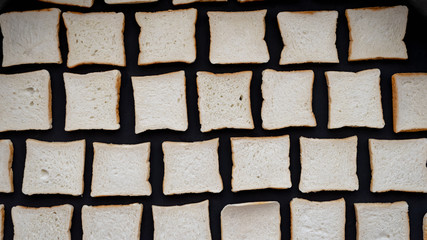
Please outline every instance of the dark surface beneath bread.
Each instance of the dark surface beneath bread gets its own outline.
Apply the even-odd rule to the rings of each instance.
[[[1,11],[30,10],[57,7],[63,11],[77,11],[84,12],[107,11],[124,12],[126,20],[125,33],[125,43],[127,67],[120,67],[97,65],[80,66],[73,69],[66,68],[67,46],[65,28],[61,19],[60,33],[61,51],[64,63],[59,65],[54,64],[26,65],[1,68],[0,73],[17,73],[45,69],[51,73],[52,94],[53,128],[47,131],[28,131],[0,133],[0,139],[12,139],[15,151],[13,165],[15,193],[9,194],[0,193],[0,204],[5,204],[6,209],[5,230],[5,239],[13,239],[13,226],[11,216],[11,208],[16,205],[33,206],[49,206],[69,203],[75,206],[71,231],[73,240],[82,238],[81,215],[81,206],[86,205],[125,204],[137,202],[144,204],[144,209],[141,230],[141,239],[152,239],[153,235],[152,205],[172,205],[192,203],[210,199],[210,220],[213,239],[220,239],[220,212],[225,205],[232,203],[259,201],[280,201],[282,221],[281,220],[282,239],[290,239],[290,214],[289,203],[292,198],[297,197],[312,200],[333,200],[344,197],[346,201],[346,239],[356,239],[356,222],[353,203],[407,201],[409,205],[411,239],[422,239],[422,224],[423,216],[427,211],[427,194],[398,192],[378,193],[371,193],[369,189],[371,178],[368,148],[368,138],[389,139],[401,139],[427,137],[427,132],[407,133],[394,134],[392,127],[391,75],[400,72],[427,72],[427,20],[414,8],[409,6],[409,18],[405,40],[409,57],[408,61],[384,60],[353,62],[347,62],[349,40],[345,9],[359,7],[405,5],[406,1],[392,0],[347,1],[337,0],[272,0],[241,4],[234,0],[224,3],[201,3],[179,6],[173,6],[170,0],[160,0],[156,3],[129,5],[107,5],[101,0],[97,0],[91,9],[43,3],[33,0],[12,0]],[[66,141],[86,139],[86,165],[84,175],[84,194],[80,197],[57,195],[46,195],[26,196],[21,192],[25,155],[25,142],[27,138],[49,141]],[[122,74],[120,106],[121,129],[116,131],[105,131],[99,130],[64,132],[65,115],[65,90],[62,76],[63,72],[81,73],[110,70],[119,69]],[[285,190],[260,190],[231,193],[231,160],[230,137],[247,136],[275,136],[289,134],[291,141],[290,151],[292,188]],[[378,67],[381,71],[381,88],[384,117],[386,125],[383,129],[347,128],[327,130],[328,112],[328,99],[326,81],[323,73],[330,70],[345,71],[358,71]],[[298,190],[300,174],[299,149],[299,137],[334,138],[353,136],[358,135],[358,175],[360,187],[356,192],[323,192],[304,194]],[[254,71],[250,92],[255,130],[236,130],[230,129],[201,133],[197,105],[196,72],[201,70],[215,72],[232,72],[248,70]],[[197,60],[192,64],[173,63],[142,66],[137,65],[139,28],[134,17],[134,12],[191,8],[198,8],[198,16],[196,28],[197,50]],[[150,181],[153,191],[150,197],[112,197],[90,198],[93,151],[92,142],[120,143],[127,144],[151,142],[151,172]],[[186,73],[189,128],[184,133],[166,130],[148,131],[135,136],[134,132],[133,96],[130,76],[138,76],[160,74],[184,69]],[[268,9],[266,20],[266,39],[270,54],[270,61],[265,64],[233,65],[212,65],[209,61],[209,31],[207,11],[242,11]],[[278,65],[283,45],[276,18],[278,12],[299,10],[338,10],[337,45],[340,64],[307,64],[282,66]],[[315,75],[313,98],[313,109],[317,122],[317,128],[289,128],[271,131],[263,130],[261,126],[261,72],[268,68],[282,71],[314,69]],[[219,157],[220,171],[224,185],[224,190],[218,194],[207,193],[164,196],[162,192],[163,172],[163,156],[161,145],[163,141],[194,141],[210,139],[220,137]]]

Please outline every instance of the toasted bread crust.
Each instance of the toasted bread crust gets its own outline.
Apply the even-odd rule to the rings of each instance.
[[[57,3],[53,1],[49,0],[38,0],[40,1],[50,3],[63,5],[68,6],[76,6],[88,8],[92,7],[94,1],[92,0],[92,2],[90,6],[81,5],[81,4],[65,3]]]

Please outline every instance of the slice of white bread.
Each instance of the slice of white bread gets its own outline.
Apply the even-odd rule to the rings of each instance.
[[[159,0],[104,0],[106,4],[130,4],[145,3],[156,2]]]
[[[423,221],[423,240],[427,240],[427,212],[424,216]]]
[[[408,8],[405,6],[395,6],[393,7],[377,7],[353,9],[347,9],[345,13],[347,18],[349,30],[350,38],[349,54],[348,59],[350,61],[356,61],[374,59],[407,59],[408,57],[406,47],[403,39],[405,35],[408,15]]]
[[[231,138],[232,159],[233,163],[232,174],[232,191],[235,192],[245,190],[263,189],[267,188],[280,189],[286,189],[292,187],[289,168],[290,163],[289,154],[290,144],[289,135],[273,137],[237,137]]]
[[[13,153],[14,149],[13,146],[12,141],[7,139],[2,139],[4,140],[0,140],[0,192],[5,193],[10,193],[14,191],[13,178],[12,164],[13,160]]]
[[[55,7],[49,9],[19,12],[13,12],[5,13],[0,15],[0,25],[3,37],[3,59],[2,66],[5,67],[23,64],[62,63],[61,53],[59,47],[59,39],[58,35],[60,15],[61,11]]]
[[[133,203],[135,204],[123,205],[85,206],[84,204],[81,215],[82,219],[83,236],[83,240],[119,239],[135,240],[139,240],[143,209],[143,205],[138,203]]]
[[[63,205],[48,207],[33,208],[20,206],[12,207],[11,214],[14,227],[14,240],[26,240],[47,239],[70,240],[71,238],[70,230],[72,222],[72,218],[74,207],[68,204]]]
[[[276,240],[281,239],[281,235],[280,224],[281,220],[280,211],[280,204],[274,200],[270,202],[253,202],[237,204],[230,204],[225,206],[221,212],[221,230],[222,240],[255,240],[259,239],[270,240]]]
[[[164,155],[164,170],[163,193],[167,195],[189,193],[196,193],[209,192],[218,193],[223,190],[223,186],[221,176],[219,172],[218,152],[219,140],[218,138],[210,140],[197,142],[163,142],[162,146]]]
[[[212,130],[227,128],[253,129],[254,125],[252,117],[250,97],[250,86],[252,75],[252,71],[244,71],[243,72],[216,74],[208,72],[197,72],[197,76],[198,104],[200,117],[201,129],[202,132],[208,132]]]
[[[265,18],[267,10],[258,10],[257,11],[225,12],[208,11],[207,14],[209,18],[210,32],[210,49],[209,58],[211,63],[216,64],[260,63],[264,63],[268,62],[270,58],[267,45],[264,39],[265,35]]]
[[[402,200],[401,202],[387,203],[354,203],[357,223],[357,239],[360,240],[397,239],[406,240],[410,240],[410,230],[408,212],[408,204]]]
[[[93,6],[94,0],[39,0],[39,1],[52,3],[57,4],[67,5],[74,6],[85,7],[89,8]]]
[[[338,13],[337,11],[304,11],[302,12],[280,12],[277,16],[279,27],[284,45],[279,64],[283,65],[299,63],[309,63],[313,62],[318,63],[339,63],[337,49],[335,44],[336,40],[336,32]]]
[[[193,3],[198,2],[227,2],[227,0],[172,0],[173,5],[180,5]]]
[[[151,195],[151,186],[148,180],[150,175],[150,164],[149,160],[150,154],[150,143],[145,143],[129,145],[108,144],[95,142],[93,144],[94,154],[92,176],[92,182],[91,197],[110,196],[147,196]]]
[[[154,240],[194,239],[195,240],[210,240],[211,238],[209,211],[209,201],[206,200],[202,202],[176,206],[152,206],[154,225]]]
[[[3,240],[4,234],[4,220],[5,216],[4,205],[2,204],[0,204],[0,240]]]
[[[344,198],[332,201],[324,201],[320,202],[307,200],[298,198],[294,198],[290,203],[291,219],[291,239],[305,239],[328,240],[344,240],[345,236],[346,208]]]
[[[358,190],[359,186],[357,174],[357,136],[353,136],[348,138],[336,139],[321,139],[300,137],[300,144],[301,176],[299,186],[300,191],[304,193],[322,191],[353,191]]]
[[[15,130],[46,130],[52,128],[51,95],[50,76],[48,71],[44,70],[14,74],[0,74],[0,132]]]
[[[22,192],[27,195],[40,194],[61,194],[78,196],[83,194],[83,177],[85,158],[85,140],[66,142],[46,142],[30,139],[26,139],[26,155],[24,172],[22,188]]]
[[[395,133],[404,132],[427,131],[427,73],[397,73],[392,76],[393,122],[393,128]]]
[[[66,95],[66,109],[65,130],[70,131],[82,129],[95,129],[116,130],[120,128],[119,109],[118,111],[121,80],[121,73],[117,70],[102,72],[97,72],[85,74],[64,73],[64,79]]]
[[[162,129],[169,129],[179,131],[183,131],[187,130],[188,126],[186,95],[186,80],[184,71],[180,71],[158,75],[138,77],[131,77],[132,81],[135,109],[135,133],[137,134],[147,130]]]
[[[408,192],[420,192],[427,193],[427,170],[426,166],[427,160],[427,138],[422,138],[418,139],[394,140],[383,140],[369,139],[369,148],[372,174],[371,189],[372,192],[403,191]]]
[[[286,72],[267,69],[262,72],[262,83],[261,87],[263,100],[261,111],[262,122],[262,126],[264,129],[273,130],[288,127],[301,126],[316,127],[316,120],[312,110],[312,97],[314,77],[314,72],[311,70]]]
[[[385,123],[383,117],[383,113],[381,101],[380,78],[380,69],[371,69],[362,71],[356,73],[352,72],[343,72],[327,71],[325,74],[327,80],[329,99],[329,115],[328,128],[331,129],[339,128],[347,126],[352,127],[384,128]]]
[[[135,17],[138,24],[141,28],[141,32],[139,36],[139,44],[140,52],[138,60],[138,65],[144,65],[157,63],[178,62],[191,63],[195,61],[196,57],[196,50],[195,27],[197,16],[197,9],[191,7],[190,9],[174,10],[154,12],[139,12],[135,13]]]
[[[67,39],[69,52],[68,54],[67,67],[73,68],[79,65],[88,64],[102,64],[118,66],[126,66],[125,57],[124,37],[123,34],[125,21],[123,13],[105,12],[80,13],[74,12],[66,12],[62,14],[64,22],[67,31]]]

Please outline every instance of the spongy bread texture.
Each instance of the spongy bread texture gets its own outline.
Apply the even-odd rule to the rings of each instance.
[[[13,178],[12,164],[13,160],[13,145],[11,140],[7,139],[2,139],[4,140],[0,140],[0,192],[5,193],[10,193],[14,191]]]
[[[173,5],[180,5],[193,3],[198,2],[225,2],[228,0],[172,0]]]
[[[15,130],[31,130],[33,129],[42,130],[52,129],[51,96],[50,76],[48,71],[44,70],[40,70],[38,71],[14,74],[0,74],[0,132]]]
[[[143,209],[143,204],[134,203],[129,205],[116,205],[90,206],[84,205],[82,208],[82,217],[83,239],[84,240],[113,239],[140,240],[140,232]]]
[[[427,212],[424,216],[423,221],[423,240],[427,240]]]
[[[70,142],[46,142],[30,139],[26,139],[26,146],[27,149],[23,179],[22,192],[27,195],[40,194],[54,194],[79,195],[83,194],[83,177],[85,158],[85,140],[74,141]]]
[[[249,129],[253,129],[254,127],[251,110],[250,95],[250,85],[252,76],[252,72],[248,71],[242,72],[217,74],[206,72],[197,72],[197,86],[199,98],[198,100],[201,128],[202,133],[217,129],[230,128]]]
[[[341,240],[345,239],[345,231],[346,213],[345,200],[342,198],[337,200],[320,202],[307,200],[298,198],[294,198],[290,203],[291,213],[291,239],[307,239],[330,240]]]
[[[72,205],[67,204],[63,205],[50,207],[32,208],[21,206],[16,206],[12,208],[11,212],[14,229],[14,240],[44,239],[70,240],[71,236],[70,231],[73,212],[74,209]]]
[[[212,11],[206,12],[209,18],[210,32],[210,49],[209,58],[211,63],[216,64],[258,63],[265,63],[269,61],[269,54],[267,45],[264,39],[265,35],[265,22],[266,10],[259,10],[255,11],[229,12],[218,12]]]
[[[2,204],[0,204],[0,240],[3,240],[4,234],[4,214],[5,216],[4,209],[4,205]]]
[[[104,3],[111,4],[130,4],[145,3],[156,2],[159,0],[103,0],[106,2]]]
[[[17,12],[13,12],[5,13],[0,15],[0,25],[3,36],[3,59],[2,66],[5,67],[22,64],[47,63],[62,63],[61,53],[59,47],[59,39],[58,35],[59,27],[60,10],[56,8],[51,8],[51,9]]]
[[[139,12],[135,13],[135,17],[138,24],[141,28],[141,32],[139,36],[139,44],[140,52],[137,64],[142,65],[158,63],[177,62],[191,63],[195,61],[196,57],[196,52],[195,25],[197,17],[197,10],[191,7],[190,9],[153,12]]]
[[[378,7],[354,9],[347,9],[346,12],[350,36],[350,43],[348,60],[353,61],[373,59],[407,59],[408,57],[406,47],[403,39],[405,35],[408,15],[408,8],[405,6],[395,6],[391,7]]]
[[[93,6],[94,0],[38,0],[40,1],[52,3],[65,5],[69,5],[76,6],[85,7],[89,8]]]
[[[280,62],[281,65],[289,64],[314,62],[319,63],[339,63],[337,49],[335,45],[336,39],[336,31],[338,12],[336,11],[310,11],[308,12],[280,12],[277,16],[279,27],[284,45],[281,55]]]
[[[369,139],[369,148],[372,172],[371,191],[374,192],[401,191],[410,192],[420,192],[427,193],[427,170],[426,166],[427,160],[427,138],[422,138],[418,139],[392,140],[383,140]]]
[[[178,206],[152,206],[154,225],[154,240],[188,239],[191,240],[210,240],[211,238],[209,214],[209,202],[207,199],[206,201]]]
[[[123,34],[125,21],[124,20],[124,13],[104,12],[82,13],[68,12],[64,12],[63,17],[64,23],[67,29],[67,39],[69,51],[67,63],[67,67],[72,68],[84,64],[102,64],[118,66],[126,66],[125,57],[124,38]]]
[[[142,196],[151,195],[151,186],[148,180],[150,175],[150,165],[149,161],[150,149],[150,143],[145,143],[130,145],[109,144],[94,142],[93,144],[94,152],[93,165],[91,197],[108,196]]]

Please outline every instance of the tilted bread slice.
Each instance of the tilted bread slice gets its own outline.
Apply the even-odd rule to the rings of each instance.
[[[406,47],[403,39],[405,35],[408,15],[408,8],[405,6],[396,6],[392,7],[377,7],[353,9],[347,9],[346,14],[349,30],[350,40],[348,61],[356,61],[374,59],[407,59],[408,57]]]
[[[143,209],[143,205],[138,203],[133,203],[135,204],[123,205],[86,206],[85,204],[82,208],[81,218],[82,216],[83,240],[110,239],[116,239],[139,240]]]
[[[93,145],[94,152],[92,182],[91,197],[110,196],[144,196],[151,195],[151,186],[148,180],[150,175],[150,165],[149,161],[150,149],[150,143],[146,143],[130,145],[121,145],[100,143],[94,142]]]
[[[46,142],[30,139],[26,139],[26,155],[24,172],[22,188],[22,192],[27,195],[40,194],[50,194],[83,195],[83,177],[85,158],[85,140],[74,141],[70,142]]]
[[[219,171],[218,153],[219,139],[217,138],[211,140],[196,142],[163,142],[162,146],[164,155],[164,170],[163,193],[167,195],[189,193],[196,193],[209,192],[218,193],[223,190],[222,180]]]
[[[222,12],[208,11],[207,14],[209,18],[210,32],[210,51],[209,58],[211,63],[216,64],[260,63],[264,63],[268,62],[270,57],[266,43],[264,39],[265,35],[265,22],[266,10],[259,10],[255,11],[229,12]]]
[[[380,78],[380,69],[372,69],[355,73],[353,72],[339,72],[329,71],[325,73],[327,81],[329,98],[329,117],[328,128],[331,129],[339,128],[347,126],[352,127],[360,127],[383,128],[385,124],[384,121],[381,101]]]
[[[185,131],[188,127],[186,96],[186,86],[185,71],[180,71],[160,75],[137,77],[132,77],[133,92],[135,108],[135,133],[140,133],[152,129],[169,129],[179,131]]]
[[[172,0],[173,5],[180,5],[193,3],[198,2],[227,2],[227,0]]]
[[[337,11],[305,11],[303,12],[280,12],[277,16],[279,27],[284,45],[281,55],[280,61],[280,65],[300,63],[309,63],[313,62],[318,63],[339,63],[337,49],[335,44],[336,40],[336,32],[338,13]]]
[[[353,191],[358,190],[359,187],[357,173],[357,136],[340,139],[321,139],[300,137],[301,177],[299,187],[300,191],[304,193],[322,191]]]
[[[74,12],[64,12],[63,17],[64,23],[67,29],[67,39],[69,51],[67,63],[67,67],[73,68],[79,65],[88,64],[102,64],[118,66],[126,66],[125,57],[124,38],[123,34],[125,21],[123,13],[107,12],[78,13]]]
[[[280,204],[274,200],[270,202],[252,202],[237,204],[230,204],[225,206],[221,212],[221,234],[223,240],[244,240],[242,239],[251,240],[261,239],[268,240],[274,240],[281,239],[281,235],[280,224],[281,220],[280,211]]]
[[[195,61],[196,57],[196,50],[195,27],[197,16],[197,10],[193,8],[188,9],[153,12],[139,12],[135,13],[135,17],[138,24],[141,28],[141,32],[139,36],[139,44],[140,52],[138,60],[138,65],[144,65],[157,63],[178,62],[191,63]]]
[[[129,4],[146,3],[156,2],[159,0],[104,0],[106,4]]]
[[[2,66],[5,67],[23,64],[62,63],[61,52],[60,54],[58,32],[59,30],[60,10],[56,8],[18,12],[13,12],[5,13],[0,15],[0,25],[3,36],[3,59]]]
[[[290,188],[292,186],[289,168],[290,163],[289,154],[290,144],[289,135],[273,137],[237,137],[231,138],[232,158],[233,163],[232,174],[232,191],[235,192],[244,190],[263,189],[267,188],[282,189]]]
[[[296,126],[308,126],[312,127],[316,126],[316,120],[312,110],[312,94],[314,78],[314,72],[310,70],[304,71],[299,71],[281,72],[269,69],[263,71],[262,76],[262,85],[261,85],[263,101],[261,110],[262,124],[263,128],[270,130]]]
[[[14,191],[13,178],[12,164],[13,160],[13,150],[14,152],[12,141],[7,139],[8,140],[0,140],[0,192],[6,193],[10,193]]]
[[[397,73],[392,76],[393,110],[393,126],[396,133],[402,132],[427,131],[427,73]]]
[[[14,74],[0,74],[0,132],[15,130],[46,130],[52,128],[51,95],[50,76],[48,71],[44,70]]]
[[[118,109],[119,105],[119,97],[121,81],[121,73],[117,70],[111,70],[111,71],[82,74],[64,73],[64,78],[66,94],[66,109],[65,130],[70,131],[82,129],[98,129],[115,130],[120,128],[120,122]]]
[[[250,129],[254,128],[251,109],[250,94],[250,86],[252,75],[252,71],[245,71],[243,72],[217,74],[206,72],[197,72],[197,76],[198,104],[200,117],[201,129],[202,132],[206,132],[217,129],[229,128]]]
[[[209,212],[209,202],[207,199],[206,201],[178,206],[152,206],[154,225],[154,240],[176,240],[180,239],[209,240],[211,239]]]
[[[310,201],[298,198],[294,198],[290,203],[291,219],[291,239],[306,239],[329,240],[344,240],[345,236],[346,208],[344,198],[332,201],[324,201],[320,202],[316,201]]]
[[[4,205],[2,204],[0,204],[0,240],[3,240],[4,234],[4,216],[5,218]]]
[[[74,207],[68,204],[63,205],[48,207],[33,208],[21,206],[16,206],[12,208],[11,212],[14,229],[14,240],[58,239],[65,240],[70,240],[71,238],[70,230],[72,222],[72,218]]]
[[[423,240],[427,240],[427,212],[424,216],[423,221]]]
[[[76,6],[85,7],[89,8],[93,6],[94,0],[38,0],[40,1],[52,3],[66,5]]]
[[[410,240],[410,230],[408,212],[408,204],[402,200],[401,202],[387,203],[354,203],[357,223],[357,239],[360,240],[395,239]]]
[[[369,148],[372,174],[371,189],[372,192],[403,191],[408,192],[420,192],[427,193],[427,170],[426,166],[427,160],[427,138],[422,138],[418,139],[394,140],[383,140],[369,139]]]

